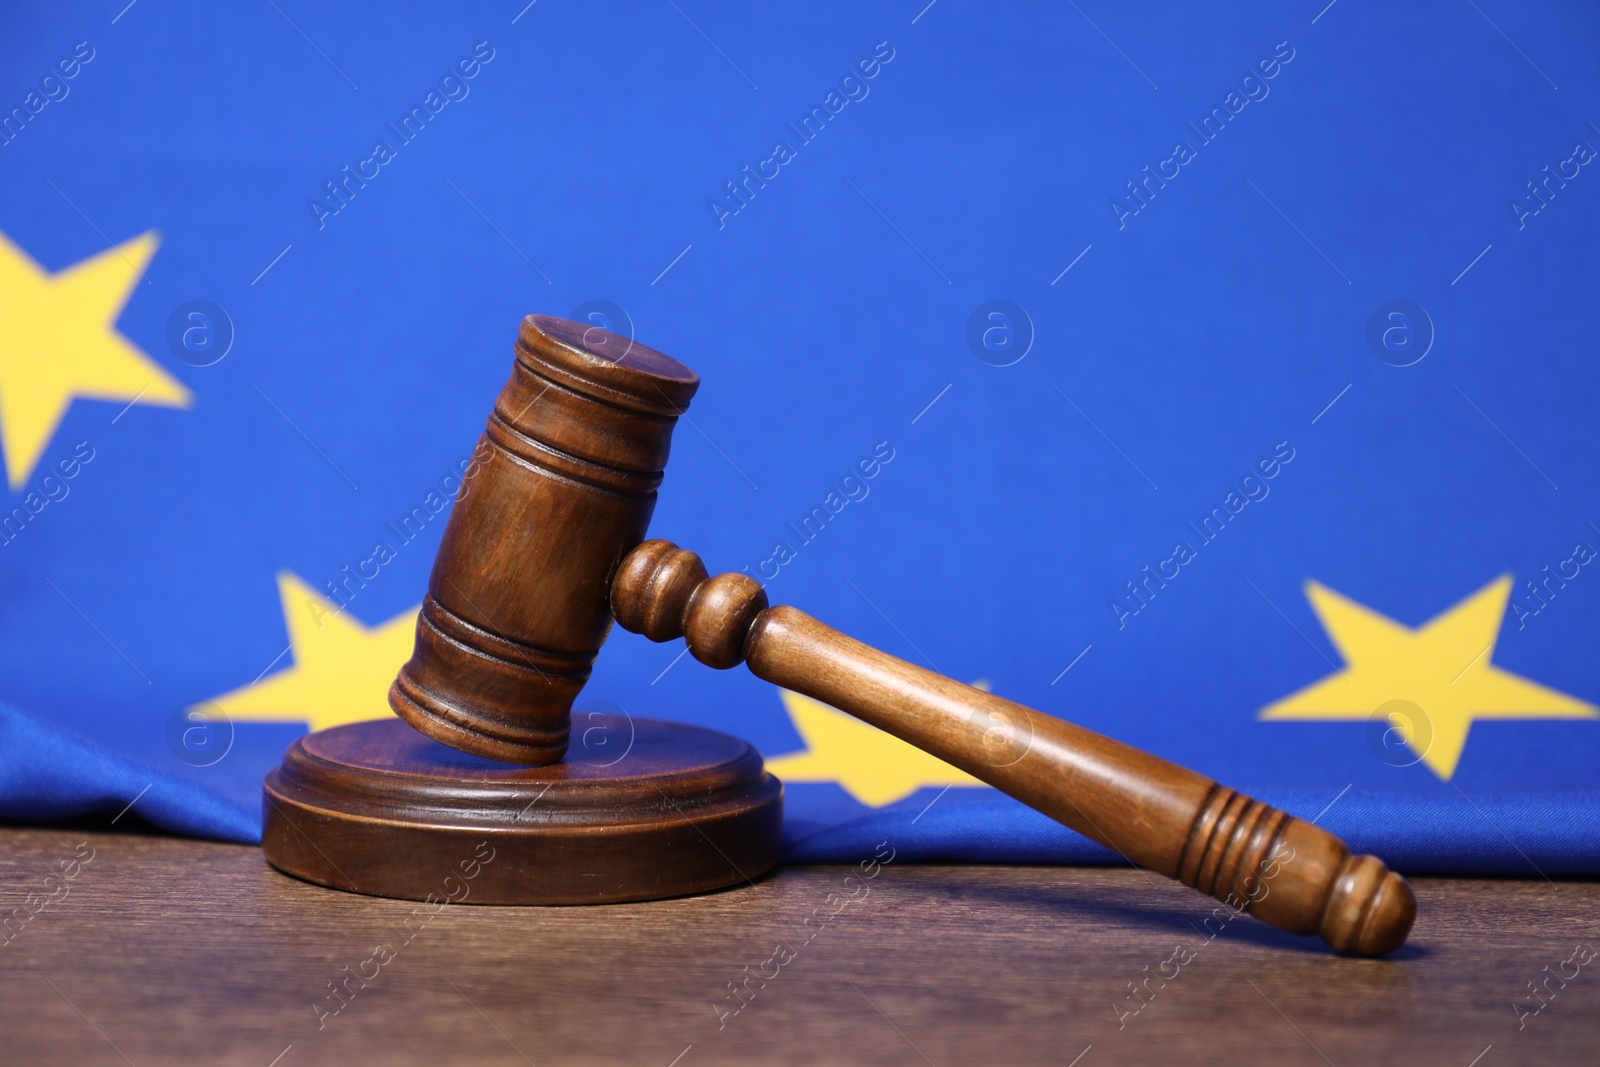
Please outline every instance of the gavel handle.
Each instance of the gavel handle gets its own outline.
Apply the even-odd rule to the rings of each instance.
[[[754,675],[854,715],[952,764],[1138,864],[1191,886],[1278,927],[1300,934],[1319,933],[1334,949],[1366,956],[1381,956],[1403,944],[1415,917],[1415,899],[1406,881],[1370,855],[1354,856],[1338,837],[1164,759],[897,659],[855,640],[788,606],[769,607],[763,587],[744,574],[724,574],[711,579],[697,556],[663,540],[642,543],[623,560],[612,587],[612,608],[619,624],[659,642],[685,636],[692,655],[711,666],[725,669],[746,660]]]

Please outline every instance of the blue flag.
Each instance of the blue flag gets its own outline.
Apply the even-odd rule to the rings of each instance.
[[[1599,873],[1600,375],[1593,361],[1600,138],[1592,6],[1487,3],[1429,12],[1341,4],[983,9],[955,0],[786,12],[708,1],[580,7],[517,0],[403,15],[286,0],[240,5],[106,1],[12,18],[0,49],[0,443],[8,497],[0,509],[1,699],[0,817],[32,821],[103,813],[215,838],[254,839],[261,778],[303,731],[384,716],[453,498],[529,312],[557,314],[636,338],[693,366],[705,383],[680,425],[650,532],[765,582],[768,594],[904,659],[1155,752],[1319,823],[1405,870]],[[715,727],[752,740],[786,784],[785,854],[794,861],[857,859],[891,835],[902,855],[1012,861],[1105,861],[1115,857],[944,763],[815,701],[616,630],[577,706]]]

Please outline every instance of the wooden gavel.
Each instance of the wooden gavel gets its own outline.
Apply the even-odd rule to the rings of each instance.
[[[1415,899],[1406,881],[1373,856],[1356,856],[1334,835],[1148,753],[896,659],[829,628],[792,606],[769,607],[763,586],[742,573],[709,577],[698,557],[663,540],[643,541],[675,424],[700,383],[693,371],[659,352],[606,331],[535,315],[522,323],[514,364],[447,525],[419,619],[415,652],[390,689],[391,706],[411,726],[466,753],[514,763],[541,765],[559,762],[567,750],[572,702],[586,681],[612,620],[657,642],[683,637],[695,659],[720,669],[746,662],[757,676],[850,713],[954,765],[1137,863],[1298,934],[1318,933],[1335,949],[1370,956],[1386,954],[1404,942],[1414,919]]]

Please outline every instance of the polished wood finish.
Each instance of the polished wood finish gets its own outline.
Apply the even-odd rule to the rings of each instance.
[[[1416,901],[1406,881],[1372,856],[1353,856],[1337,837],[1166,760],[894,658],[835,631],[791,606],[769,607],[763,587],[743,573],[709,577],[698,556],[661,539],[642,543],[626,557],[613,586],[612,606],[619,625],[660,642],[683,636],[692,655],[710,666],[727,669],[745,660],[757,676],[855,715],[947,761],[1140,864],[1297,934],[1318,933],[1337,950],[1370,956],[1385,955],[1403,943],[1415,919]]]
[[[415,728],[464,752],[515,763],[548,764],[561,759],[569,738],[569,711],[609,630],[608,582],[623,554],[642,539],[654,506],[674,425],[700,384],[694,372],[661,353],[601,329],[545,316],[529,316],[521,325],[510,379],[499,394],[448,520],[418,622],[415,651],[389,691],[392,709]]]
[[[511,372],[466,471],[442,539],[416,629],[414,651],[390,689],[390,704],[402,720],[338,727],[296,741],[264,786],[263,851],[279,869],[321,884],[383,896],[505,904],[575,904],[663,898],[750,882],[777,863],[781,840],[782,789],[747,743],[712,731],[668,723],[590,715],[574,743],[570,709],[611,626],[609,583],[624,554],[645,536],[676,422],[699,385],[694,372],[659,352],[599,328],[532,315],[520,327]],[[609,747],[591,753],[583,742],[597,739]]]
[[[741,891],[599,908],[449,907],[331,892],[273,871],[255,848],[152,836],[52,829],[0,829],[0,910],[18,908],[65,859],[94,850],[64,898],[38,912],[0,952],[0,1061],[12,1067],[417,1065],[656,1067],[734,1064],[953,1067],[963,1064],[1186,1067],[1403,1065],[1454,1067],[1592,1063],[1600,1041],[1600,978],[1592,962],[1570,979],[1575,943],[1598,949],[1593,918],[1600,910],[1600,883],[1414,878],[1421,913],[1409,943],[1386,961],[1337,956],[1246,917],[1207,925],[1214,904],[1167,880],[1127,868],[907,864],[902,853],[864,884],[860,865],[785,868]],[[772,979],[774,948],[782,943],[796,953]]]
[[[592,904],[671,897],[748,883],[777,865],[781,831],[782,789],[753,747],[728,735],[692,726],[595,712],[587,714],[566,761],[544,766],[508,764],[465,753],[426,737],[397,719],[359,723],[313,733],[295,742],[264,784],[263,850],[269,862],[288,873],[335,888],[404,899],[490,904]]]
[[[709,578],[698,557],[661,540],[642,544],[677,420],[699,385],[694,372],[660,353],[604,330],[534,315],[522,323],[510,380],[500,393],[447,525],[418,622],[414,654],[391,686],[390,703],[401,718],[429,737],[481,759],[465,768],[438,747],[424,752],[393,728],[312,736],[294,747],[267,789],[266,854],[281,868],[327,884],[406,897],[430,890],[433,873],[417,873],[408,860],[451,861],[483,820],[526,846],[531,877],[497,892],[518,902],[651,896],[639,871],[660,865],[654,896],[694,891],[716,880],[678,845],[683,830],[668,819],[640,820],[635,785],[616,772],[570,794],[581,813],[534,830],[507,819],[531,782],[570,783],[570,710],[613,619],[658,641],[684,636],[697,659],[719,669],[747,661],[758,676],[850,712],[946,760],[1141,864],[1296,933],[1318,933],[1339,951],[1381,956],[1403,943],[1415,916],[1415,900],[1405,881],[1372,856],[1353,856],[1336,837],[1174,764],[895,659],[842,635],[791,607],[769,608],[762,586],[743,574]],[[749,857],[770,857],[777,849],[776,799],[737,825]],[[695,746],[670,730],[662,735],[669,775],[702,773]],[[711,801],[742,811],[763,772],[754,758],[745,780],[709,787]],[[487,759],[552,769],[550,777],[509,778]]]

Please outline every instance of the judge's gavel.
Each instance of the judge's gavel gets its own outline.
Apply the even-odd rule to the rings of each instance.
[[[664,540],[650,540],[628,553],[611,589],[616,622],[657,642],[683,636],[696,659],[719,670],[746,662],[757,677],[839,708],[939,757],[1138,864],[1191,886],[1294,933],[1319,934],[1338,950],[1369,956],[1385,955],[1403,943],[1415,917],[1415,899],[1406,881],[1371,855],[1354,856],[1336,836],[1164,759],[898,659],[846,636],[791,606],[769,607],[764,588],[745,574],[725,573],[709,579],[699,557]]]
[[[415,652],[390,689],[391,706],[413,727],[468,754],[528,765],[556,764],[567,751],[571,706],[613,621],[658,642],[684,637],[695,659],[720,669],[746,662],[758,677],[844,710],[948,762],[1128,858],[1295,933],[1318,933],[1335,949],[1375,957],[1401,945],[1414,921],[1415,899],[1406,881],[1373,856],[1355,856],[1333,835],[1161,758],[896,659],[831,629],[791,606],[770,607],[762,585],[742,573],[709,577],[698,557],[663,540],[643,541],[675,422],[700,384],[694,372],[669,357],[611,332],[535,315],[521,325],[512,377],[499,395],[478,454],[484,458],[464,482],[445,532],[419,620]]]

